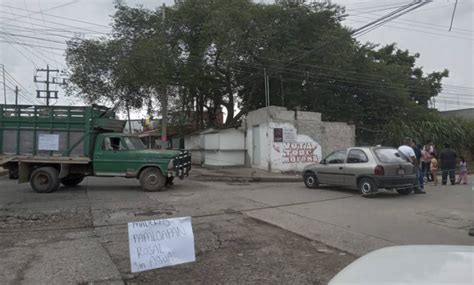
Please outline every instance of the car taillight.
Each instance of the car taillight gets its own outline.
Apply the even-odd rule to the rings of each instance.
[[[384,174],[384,170],[383,166],[379,165],[378,164],[375,168],[374,173],[375,176],[383,176]]]

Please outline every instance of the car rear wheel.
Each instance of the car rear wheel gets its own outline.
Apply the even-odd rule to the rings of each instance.
[[[166,181],[166,177],[164,176],[163,175],[159,169],[154,167],[150,167],[142,171],[139,177],[140,185],[143,190],[152,192],[155,191],[160,191],[164,190],[164,188]]]
[[[412,194],[413,188],[410,187],[410,188],[397,189],[396,191],[401,195],[409,195],[411,192]]]
[[[361,178],[358,185],[359,189],[359,192],[365,197],[370,197],[375,193],[376,193],[378,189],[377,186],[373,180],[369,178]]]
[[[311,189],[315,189],[319,187],[319,182],[315,174],[310,172],[311,173],[306,173],[304,176],[304,182],[306,187]]]

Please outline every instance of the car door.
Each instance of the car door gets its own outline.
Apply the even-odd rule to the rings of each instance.
[[[101,148],[94,151],[94,158],[93,162],[94,170],[95,175],[102,176],[126,176],[127,166],[123,158],[128,154],[128,150],[124,141],[123,142],[123,137],[115,136],[105,136]]]
[[[366,152],[361,149],[350,149],[348,153],[346,163],[344,169],[345,185],[349,186],[353,186],[357,187],[357,177],[362,174],[366,174],[369,173],[368,170],[369,159]]]
[[[322,162],[319,168],[317,176],[320,183],[324,184],[341,185],[345,185],[344,176],[344,164],[346,157],[347,150],[340,150],[332,153],[327,156]]]

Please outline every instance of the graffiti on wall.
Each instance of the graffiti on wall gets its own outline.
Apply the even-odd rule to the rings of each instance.
[[[302,163],[314,163],[319,162],[321,150],[319,145],[315,141],[311,142],[305,141],[307,142],[278,143],[274,143],[273,146],[274,150],[281,155],[281,161],[283,164]]]

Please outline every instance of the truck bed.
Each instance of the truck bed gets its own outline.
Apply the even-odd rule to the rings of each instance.
[[[72,164],[87,164],[92,161],[87,157],[72,157],[38,156],[14,155],[0,155],[0,166],[5,164],[9,162],[26,162],[49,163]]]

